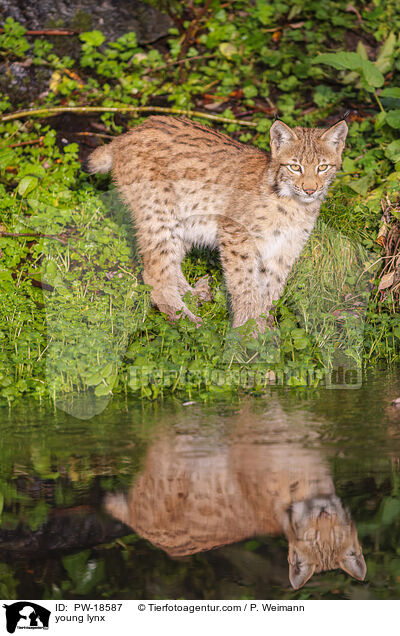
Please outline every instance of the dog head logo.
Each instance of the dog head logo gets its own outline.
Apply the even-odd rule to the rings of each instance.
[[[49,621],[51,612],[41,606],[31,602],[25,602],[21,601],[8,605],[4,604],[3,606],[6,611],[6,625],[8,633],[13,634],[17,628],[28,629],[48,629]]]

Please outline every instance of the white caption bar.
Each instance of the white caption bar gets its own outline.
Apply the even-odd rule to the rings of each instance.
[[[270,601],[266,600],[224,601],[156,601],[152,600],[138,601],[98,601],[94,600],[56,601],[5,600],[0,602],[0,634],[14,633],[18,636],[28,636],[35,631],[35,636],[55,634],[72,634],[78,636],[110,634],[120,635],[140,633],[160,634],[173,632],[175,636],[203,636],[206,629],[213,635],[228,629],[240,634],[248,630],[256,630],[261,634],[271,634],[275,629],[282,633],[294,633],[298,636],[320,636],[322,630],[325,636],[338,636],[338,632],[350,633],[354,626],[362,636],[375,636],[382,627],[382,616],[387,624],[397,624],[400,601]]]

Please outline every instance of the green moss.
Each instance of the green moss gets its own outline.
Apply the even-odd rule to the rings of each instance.
[[[79,31],[79,32],[88,31],[93,27],[93,21],[92,16],[88,13],[82,10],[78,10],[75,14],[71,22],[71,29]]]

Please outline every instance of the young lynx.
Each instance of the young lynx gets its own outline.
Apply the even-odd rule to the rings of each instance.
[[[271,400],[265,413],[255,411],[243,404],[238,413],[230,417],[228,427],[220,420],[215,428],[205,425],[200,416],[189,420],[175,412],[170,418],[164,418],[147,452],[145,460],[128,493],[108,494],[105,504],[107,511],[175,559],[259,536],[284,534],[288,542],[289,580],[294,588],[300,588],[316,573],[338,568],[359,580],[365,579],[366,567],[354,522],[336,494],[328,463],[311,430],[307,430],[300,410],[290,420],[277,401]]]
[[[202,279],[193,290],[181,272],[181,261],[192,246],[200,245],[219,248],[224,273],[231,298],[234,328],[243,325],[248,319],[255,319],[260,330],[265,329],[265,320],[259,316],[269,313],[273,301],[280,297],[289,273],[311,232],[319,212],[321,203],[339,167],[348,129],[344,120],[326,129],[291,128],[277,119],[270,128],[271,155],[237,142],[218,132],[183,118],[154,116],[106,146],[96,149],[90,156],[89,167],[92,172],[112,172],[118,189],[131,208],[144,265],[144,282],[152,287],[151,297],[154,304],[171,319],[177,318],[179,312],[197,322],[199,318],[192,314],[181,299],[188,290],[204,300],[209,297],[208,287]]]

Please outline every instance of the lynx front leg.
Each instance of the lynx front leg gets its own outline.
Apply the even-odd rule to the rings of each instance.
[[[262,292],[262,313],[268,315],[273,307],[273,302],[279,300],[283,292],[288,274],[291,268],[287,265],[280,256],[277,261],[260,261],[258,266],[260,287]],[[268,322],[271,326],[273,319],[270,315]]]
[[[257,255],[255,251],[255,246],[248,241],[237,244],[221,241],[221,258],[228,288],[231,297],[233,316],[233,327],[235,328],[244,324],[250,319],[255,319],[259,330],[264,332],[266,324],[264,319],[260,317],[263,310],[261,289],[259,285],[257,267]]]

